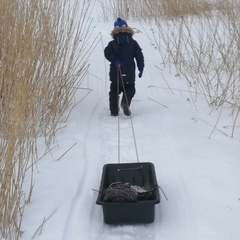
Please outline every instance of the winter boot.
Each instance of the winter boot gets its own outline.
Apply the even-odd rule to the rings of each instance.
[[[123,112],[126,116],[130,116],[131,114],[131,112],[129,108],[126,103],[122,103],[121,106],[122,110],[123,108]]]

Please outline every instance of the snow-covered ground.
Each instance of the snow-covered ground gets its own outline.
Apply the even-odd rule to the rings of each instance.
[[[74,108],[67,122],[58,124],[63,129],[58,132],[56,140],[52,145],[52,151],[38,162],[34,179],[35,182],[31,202],[25,209],[22,226],[23,234],[21,240],[28,240],[32,239],[41,240],[136,240],[236,240],[240,240],[240,185],[239,134],[239,129],[235,134],[236,138],[231,138],[231,129],[223,127],[232,123],[229,117],[222,117],[213,133],[212,131],[219,113],[214,111],[210,114],[211,110],[207,105],[204,100],[199,97],[196,102],[197,110],[191,102],[185,80],[176,77],[174,70],[165,69],[160,65],[159,56],[152,47],[145,33],[138,33],[133,36],[139,43],[143,50],[146,65],[142,78],[136,81],[137,92],[131,105],[132,119],[135,135],[137,150],[135,148],[130,118],[125,116],[121,111],[118,124],[118,118],[110,116],[108,106],[108,64],[103,55],[103,49],[111,38],[109,34],[113,26],[113,22],[104,23],[96,20],[94,24],[96,35],[100,32],[102,37],[90,59],[90,67],[88,77],[82,86],[92,89],[91,93]],[[101,206],[95,204],[98,193],[92,189],[98,190],[104,165],[110,163],[118,163],[118,147],[120,147],[120,163],[137,162],[136,151],[140,162],[150,162],[154,164],[158,183],[164,191],[168,199],[167,201],[161,193],[161,202],[155,208],[155,221],[151,224],[129,225],[121,225],[113,226],[104,224]],[[78,90],[76,97],[76,102],[82,98],[87,90]],[[130,26],[141,30],[142,26],[136,22],[127,22]],[[118,132],[120,128],[120,145],[118,145]],[[39,150],[41,153],[41,139],[39,139]]]

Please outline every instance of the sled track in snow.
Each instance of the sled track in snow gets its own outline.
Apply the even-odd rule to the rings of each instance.
[[[64,230],[62,240],[75,240],[75,236],[81,236],[81,226],[79,229],[79,227],[82,223],[87,224],[83,222],[88,220],[84,219],[84,215],[82,218],[80,214],[84,212],[82,208],[89,207],[89,206],[82,206],[82,202],[83,204],[85,202],[84,198],[86,198],[87,199],[91,190],[89,180],[87,173],[87,172],[91,170],[89,165],[90,165],[88,157],[88,146],[87,144],[90,133],[94,123],[94,119],[96,119],[96,111],[97,105],[93,110],[89,119],[91,119],[86,127],[86,131],[84,135],[83,154],[83,159],[80,161],[84,160],[83,171],[83,175],[78,179],[75,180],[80,182],[74,197],[71,202],[68,216],[66,220],[66,224]],[[94,203],[92,203],[91,205],[90,203],[90,208],[93,209],[94,207]],[[90,216],[90,221],[92,218],[92,216]],[[85,196],[85,193],[87,193],[87,196]],[[92,201],[86,201],[89,203]]]

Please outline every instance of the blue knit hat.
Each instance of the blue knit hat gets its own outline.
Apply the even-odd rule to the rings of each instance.
[[[114,22],[114,28],[123,27],[127,27],[128,26],[126,22],[127,21],[122,20],[124,19],[118,18],[117,17],[117,21]]]

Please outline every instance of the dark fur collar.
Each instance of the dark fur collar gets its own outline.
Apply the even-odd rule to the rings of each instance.
[[[134,30],[132,28],[128,27],[120,27],[113,29],[111,33],[111,36],[114,37],[114,35],[118,34],[119,33],[128,33],[132,35],[134,34]]]

